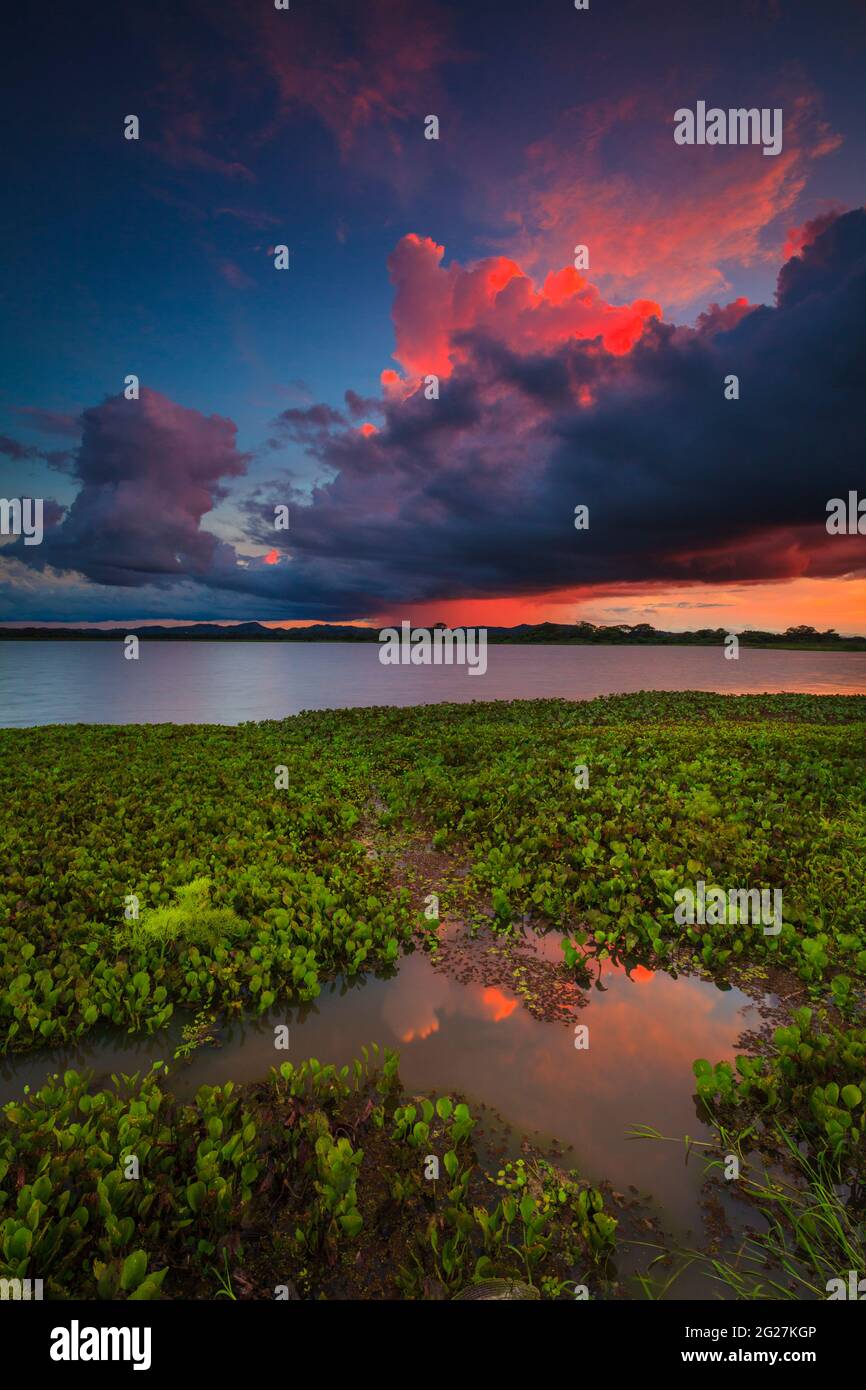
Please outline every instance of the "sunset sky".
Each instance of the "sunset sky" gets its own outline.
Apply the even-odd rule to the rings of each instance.
[[[96,1],[85,6],[30,7],[12,21],[10,75],[0,96],[7,131],[0,365],[0,496],[45,498],[43,544],[0,536],[0,621],[167,619],[481,623],[646,621],[665,628],[813,626],[866,633],[866,535],[827,535],[828,499],[866,492],[863,409],[866,362],[866,103],[866,4],[733,0],[726,4],[598,0],[579,12],[570,0],[294,0],[285,12],[262,0],[176,0],[139,5]],[[783,147],[676,145],[673,112],[697,104],[783,109]],[[290,529],[274,531],[274,506],[290,506]],[[575,505],[589,506],[589,530],[574,530]],[[127,374],[140,377],[139,400],[123,397]],[[727,375],[739,376],[740,400],[724,399]],[[138,115],[140,139],[123,138],[127,115]],[[274,247],[289,247],[289,269],[274,268]],[[575,269],[575,246],[588,246],[589,268]],[[429,115],[439,118],[439,140],[424,139]],[[438,400],[423,389],[431,373],[439,378]]]

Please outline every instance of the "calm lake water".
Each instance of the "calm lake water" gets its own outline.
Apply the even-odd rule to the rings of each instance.
[[[692,1064],[694,1058],[733,1059],[741,1033],[761,1023],[757,1007],[737,988],[724,990],[699,979],[637,969],[632,976],[608,961],[569,1021],[534,1018],[511,989],[476,979],[457,980],[434,967],[426,954],[417,952],[403,957],[393,975],[330,983],[314,1003],[275,1009],[260,1018],[229,1023],[220,1033],[221,1047],[202,1047],[188,1061],[172,1062],[180,1031],[180,1017],[156,1037],[94,1036],[81,1046],[0,1058],[0,1102],[19,1095],[24,1085],[39,1086],[50,1072],[89,1068],[99,1077],[146,1070],[157,1060],[168,1064],[173,1076],[165,1084],[181,1098],[192,1097],[199,1086],[264,1080],[279,1062],[315,1056],[322,1063],[347,1064],[373,1041],[399,1049],[401,1081],[408,1094],[461,1093],[488,1135],[494,1113],[510,1126],[504,1152],[517,1157],[522,1136],[542,1145],[553,1137],[566,1149],[559,1162],[594,1180],[607,1178],[622,1194],[635,1187],[670,1238],[682,1247],[700,1236],[703,1164],[695,1153],[687,1165],[682,1145],[627,1138],[630,1125],[647,1123],[669,1136],[708,1139],[710,1133],[696,1113]],[[673,1297],[718,1297],[718,1287],[694,1270],[680,1275]],[[526,952],[543,960],[562,961],[559,932],[545,937],[526,936]],[[654,1253],[621,1251],[617,1259],[621,1277],[647,1264]],[[728,1219],[735,1228],[754,1212],[724,1198]],[[289,1024],[289,1051],[274,1051],[274,1025]],[[575,1048],[574,1020],[589,1026],[589,1048]],[[494,1171],[502,1158],[487,1159]],[[657,1238],[644,1228],[642,1240]]]
[[[0,727],[61,723],[240,722],[282,718],[310,709],[556,697],[578,699],[650,689],[671,690],[697,689],[731,693],[793,692],[866,694],[866,653],[798,652],[741,648],[738,661],[725,659],[723,647],[488,646],[486,674],[470,676],[467,667],[406,667],[381,665],[378,644],[270,644],[214,642],[142,642],[139,661],[125,660],[123,642],[0,642]]]

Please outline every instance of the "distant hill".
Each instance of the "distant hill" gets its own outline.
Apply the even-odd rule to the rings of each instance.
[[[255,621],[226,626],[203,622],[172,626],[134,626],[106,630],[84,626],[72,628],[30,626],[22,628],[0,627],[0,641],[115,641],[129,634],[144,640],[183,641],[195,640],[246,641],[281,643],[314,642],[377,643],[380,629],[321,623],[293,629],[271,629]],[[487,637],[490,644],[531,645],[582,645],[586,644],[647,645],[721,645],[730,629],[720,628],[671,633],[648,624],[600,626],[584,622],[577,624],[522,624],[512,627],[487,627]],[[780,633],[749,629],[738,634],[741,643],[746,646],[847,651],[866,651],[866,636],[842,637],[832,630],[821,632],[803,624]]]

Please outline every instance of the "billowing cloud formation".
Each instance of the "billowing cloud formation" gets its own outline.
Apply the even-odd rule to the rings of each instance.
[[[388,376],[374,432],[358,428],[371,403],[349,393],[346,413],[324,404],[286,410],[274,424],[275,436],[294,439],[322,468],[309,503],[293,496],[291,531],[273,536],[273,505],[287,496],[260,489],[247,505],[250,535],[270,550],[269,563],[239,565],[233,552],[201,528],[202,517],[224,493],[223,481],[245,471],[231,422],[190,412],[149,391],[138,404],[113,399],[86,413],[78,470],[83,485],[65,520],[38,546],[15,554],[21,563],[76,570],[103,584],[167,583],[191,578],[224,593],[255,596],[262,616],[349,619],[452,597],[524,596],[621,584],[725,583],[837,575],[866,570],[866,538],[826,534],[826,501],[863,485],[860,403],[866,346],[866,211],[840,215],[781,269],[775,306],[714,305],[695,330],[642,316],[630,352],[605,337],[606,307],[593,289],[556,277],[537,293],[516,266],[498,260],[465,270],[441,268],[440,248],[417,237],[397,248],[397,356],[409,372],[441,367],[439,400]],[[574,530],[576,505],[590,507],[590,529]],[[740,399],[724,399],[728,375],[739,377]],[[425,329],[424,304],[438,305]]]
[[[369,438],[307,411],[302,421],[284,421],[328,471],[308,508],[299,508],[289,550],[293,560],[278,576],[284,598],[344,617],[453,596],[525,595],[622,582],[727,582],[838,575],[866,568],[864,538],[826,535],[826,502],[863,484],[858,407],[866,339],[866,212],[840,216],[781,271],[776,307],[737,305],[713,309],[696,331],[650,321],[630,353],[616,355],[597,340],[570,339],[542,350],[494,336],[496,315],[459,335],[460,357],[436,402],[419,390],[403,401],[395,391],[386,392],[383,426]],[[582,502],[590,507],[590,530],[574,531],[574,507]],[[739,376],[740,400],[724,399],[725,378]],[[404,359],[417,368],[421,362],[403,345]]]
[[[630,351],[651,316],[661,317],[661,306],[644,299],[622,307],[607,305],[587,278],[571,266],[549,275],[538,292],[516,262],[504,257],[488,258],[464,270],[455,261],[443,269],[444,246],[413,234],[403,237],[387,262],[395,289],[394,316],[396,343],[395,357],[410,375],[434,374],[449,377],[455,363],[468,355],[459,342],[466,334],[483,334],[520,353],[549,349],[574,339],[601,339],[605,350],[616,354]]]
[[[138,401],[116,396],[82,413],[83,436],[72,472],[82,484],[62,523],[47,530],[42,545],[28,548],[19,543],[5,551],[38,569],[73,570],[100,584],[130,587],[212,574],[219,564],[229,562],[225,546],[200,526],[204,515],[226,495],[223,480],[244,474],[248,458],[237,450],[233,422],[182,407],[153,390],[142,388]]]
[[[806,246],[810,245],[820,233],[830,226],[845,209],[837,205],[833,205],[822,213],[801,225],[789,228],[784,247],[783,260],[801,256]]]

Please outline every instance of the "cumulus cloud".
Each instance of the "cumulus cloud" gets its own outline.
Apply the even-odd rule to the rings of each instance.
[[[396,341],[395,357],[410,375],[436,374],[449,377],[456,362],[466,355],[459,341],[462,335],[476,333],[491,337],[517,351],[548,349],[572,340],[599,338],[610,353],[628,352],[640,337],[648,318],[662,315],[659,304],[641,299],[625,307],[607,304],[586,276],[569,266],[547,276],[539,292],[517,262],[504,257],[487,258],[465,269],[453,261],[447,268],[442,266],[445,248],[431,239],[411,234],[403,237],[387,261],[395,292],[393,312]]]
[[[74,570],[97,583],[130,587],[188,577],[199,578],[234,559],[220,541],[201,526],[203,516],[226,496],[225,480],[245,473],[248,457],[236,450],[236,426],[229,420],[182,407],[154,390],[142,388],[138,401],[115,396],[82,413],[82,442],[74,463],[74,475],[81,485],[61,524],[47,531],[42,546],[16,545],[17,557],[35,568]]]

